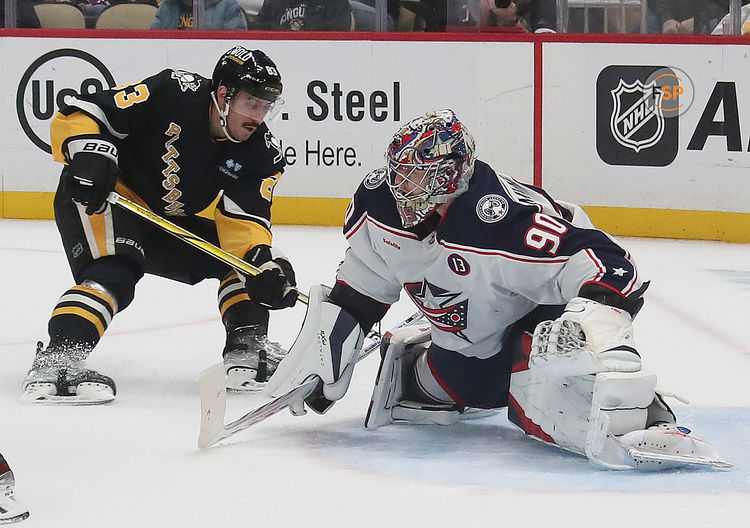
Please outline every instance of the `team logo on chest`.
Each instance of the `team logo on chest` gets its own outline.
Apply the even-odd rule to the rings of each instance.
[[[472,343],[463,333],[467,326],[468,300],[455,302],[460,293],[453,293],[428,282],[426,278],[422,282],[412,283],[405,283],[404,289],[414,302],[436,329],[452,333],[466,341]]]
[[[479,199],[476,206],[476,212],[480,220],[487,223],[494,223],[503,219],[506,215],[509,208],[508,201],[500,195],[496,194],[488,194]]]

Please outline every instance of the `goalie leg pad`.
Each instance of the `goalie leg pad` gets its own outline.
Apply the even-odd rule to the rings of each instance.
[[[479,418],[496,413],[494,409],[481,409],[459,405],[438,380],[428,360],[432,350],[429,327],[415,325],[398,330],[391,335],[386,335],[385,348],[365,422],[365,428],[373,428],[392,423],[402,423],[432,425],[451,425],[460,420]]]
[[[331,301],[328,296],[330,289],[322,285],[316,285],[311,288],[306,316],[299,334],[288,354],[281,362],[265,388],[265,394],[273,397],[277,397],[297,387],[313,376],[318,376],[323,382],[321,397],[331,402],[342,398],[348,388],[356,359],[364,339],[364,333],[353,316]]]
[[[415,325],[403,328],[385,337],[382,345],[385,349],[379,369],[365,422],[365,428],[375,428],[398,421],[407,421],[412,423],[451,424],[457,421],[458,411],[452,401],[445,405],[437,404],[431,405],[413,401],[408,401],[409,393],[410,382],[413,383],[413,369],[417,357],[426,352],[430,344],[430,328],[422,325]]]
[[[509,418],[529,435],[536,439],[576,453],[588,456],[592,453],[604,452],[605,447],[602,438],[606,438],[610,431],[619,434],[645,427],[648,407],[654,397],[655,376],[643,373],[606,373],[594,375],[561,377],[538,374],[532,369],[517,369],[511,376]]]

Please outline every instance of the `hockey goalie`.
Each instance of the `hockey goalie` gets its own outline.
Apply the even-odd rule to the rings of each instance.
[[[648,284],[642,279],[630,254],[609,235],[596,229],[580,207],[551,198],[544,190],[518,182],[476,159],[474,140],[451,109],[428,113],[407,123],[396,133],[386,151],[387,167],[368,174],[355,193],[343,227],[349,246],[333,287],[313,286],[306,318],[296,341],[265,389],[276,397],[318,376],[318,390],[304,400],[309,407],[321,414],[346,393],[363,337],[399,297],[402,288],[423,314],[424,320],[386,335],[381,346],[382,358],[365,424],[368,429],[392,423],[450,424],[479,410],[507,408],[510,420],[532,438],[578,454],[605,468],[656,470],[688,465],[729,467],[712,446],[676,423],[675,416],[656,387],[656,376],[643,369],[641,355],[635,343],[632,322],[642,305]]]

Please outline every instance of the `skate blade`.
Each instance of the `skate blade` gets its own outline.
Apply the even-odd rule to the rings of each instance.
[[[233,392],[261,392],[266,386],[268,382],[260,382],[253,379],[257,374],[257,370],[241,367],[231,367],[227,370],[226,377],[226,390]]]
[[[480,408],[466,407],[459,415],[459,420],[462,421],[478,419],[496,415],[501,411],[498,409],[484,409]]]
[[[22,521],[26,519],[30,516],[30,513],[27,511],[22,513],[8,517],[0,519],[0,525],[4,524],[8,524]]]
[[[51,395],[47,393],[38,391],[31,390],[26,392],[20,397],[20,401],[25,404],[60,405],[69,405],[73,406],[94,405],[106,404],[112,402],[115,397],[111,391],[107,390],[94,391],[89,389],[85,394],[66,396]]]
[[[731,469],[733,465],[720,457],[712,458],[693,456],[673,455],[657,453],[653,453],[635,448],[629,448],[628,453],[635,463],[636,469],[648,470],[648,466],[652,466],[656,469],[663,469],[683,467],[709,467],[721,469]]]

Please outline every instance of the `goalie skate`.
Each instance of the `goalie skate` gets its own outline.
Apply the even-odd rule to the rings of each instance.
[[[732,464],[723,459],[711,444],[691,434],[690,429],[673,424],[661,423],[644,430],[634,431],[618,438],[619,443],[623,445],[632,461],[632,467],[642,471],[657,471],[691,466],[727,469],[731,468]]]
[[[82,361],[72,360],[56,357],[51,360],[40,355],[42,345],[40,341],[37,346],[37,356],[23,384],[24,392],[21,397],[21,401],[25,403],[78,405],[92,405],[108,403],[115,399],[116,392],[115,384],[112,379],[93,370],[84,368]]]

